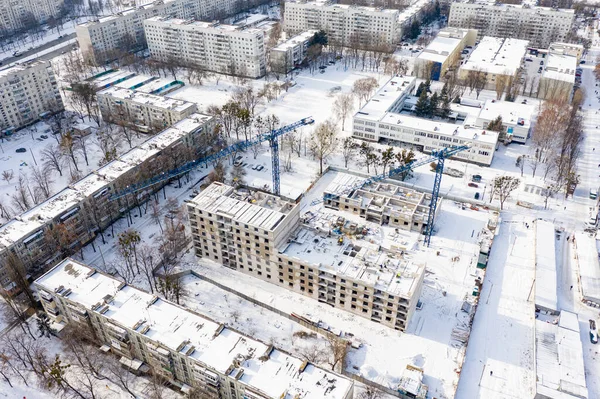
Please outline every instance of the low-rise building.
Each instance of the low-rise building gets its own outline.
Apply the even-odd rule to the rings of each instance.
[[[505,38],[523,39],[529,41],[531,45],[540,48],[547,48],[552,41],[566,41],[572,29],[575,14],[573,9],[562,9],[532,6],[528,4],[508,4],[487,0],[462,0],[451,3],[447,26],[473,29],[477,29],[479,37],[490,36]]]
[[[547,100],[556,100],[569,101],[572,95],[576,76],[576,71],[578,64],[578,60],[576,56],[567,55],[550,52],[546,58],[538,88],[538,97]]]
[[[470,148],[457,154],[456,159],[488,166],[491,164],[498,140],[498,133],[483,129],[476,128],[476,116],[470,116],[457,108],[453,108],[452,118],[445,121],[415,117],[410,110],[414,107],[407,100],[415,89],[416,77],[393,77],[354,115],[352,136],[359,139],[378,142],[382,138],[411,145],[423,152],[428,152],[454,146],[466,145]],[[471,108],[479,112],[481,108]]]
[[[477,31],[472,29],[446,28],[441,30],[437,35],[416,58],[414,68],[416,76],[420,78],[438,80],[445,75],[449,68],[457,63],[460,59],[462,50],[467,46],[474,46],[477,35]]]
[[[330,217],[329,221],[336,220],[326,225],[309,216],[299,217],[299,204],[265,193],[243,189],[238,190],[220,183],[214,183],[187,204],[196,256],[213,260],[225,266],[278,285],[401,331],[405,330],[415,309],[421,290],[425,266],[403,257],[399,248],[387,248],[359,238],[362,234],[363,228],[349,219]],[[383,197],[373,198],[373,202],[391,200]]]
[[[294,67],[300,64],[306,58],[308,49],[317,31],[313,30],[309,30],[293,37],[273,48],[270,53],[270,67],[273,72],[288,74]]]
[[[2,131],[0,137],[22,127],[32,124],[48,114],[64,110],[63,103],[51,64],[46,61],[37,61],[29,64],[20,64],[0,71],[0,127]]]
[[[274,399],[298,397],[332,399],[351,399],[353,395],[353,381],[334,372],[322,369],[306,361],[292,356],[274,347],[242,334],[201,314],[187,309],[129,285],[82,263],[68,258],[35,281],[44,309],[54,322],[90,328],[102,351],[109,351],[120,357],[121,364],[136,371],[150,369],[186,393],[195,387],[204,397],[234,399],[241,397],[255,399]]]
[[[466,80],[471,73],[481,73],[485,74],[486,80],[485,89],[494,90],[501,84],[504,89],[510,80],[515,78],[527,51],[529,41],[509,38],[500,38],[487,36],[482,38],[478,45],[472,52],[466,62],[460,67],[459,77]]]
[[[589,398],[586,382],[586,374],[584,366],[584,358],[579,326],[578,315],[561,309],[559,316],[554,318],[544,317],[535,319],[535,352],[534,360],[535,368],[535,394],[534,399],[585,399]]]
[[[505,142],[512,142],[524,144],[531,133],[532,121],[536,114],[535,106],[526,104],[505,101],[487,100],[482,107],[480,112],[477,117],[475,126],[479,128],[486,129],[489,123],[495,120],[500,116],[502,119],[502,123],[505,128],[506,138]]]
[[[174,124],[188,117],[197,111],[197,104],[190,102],[156,95],[148,94],[115,86],[97,92],[97,100],[100,111],[104,119],[113,122],[121,120],[129,123],[137,130],[144,132],[148,132],[154,130],[161,130]]]
[[[555,42],[550,44],[548,52],[555,54],[571,56],[576,57],[578,63],[583,55],[584,49],[583,45],[571,43]]]
[[[117,159],[105,165],[29,210],[17,216],[0,227],[0,286],[10,291],[15,287],[6,268],[9,257],[14,254],[23,265],[29,274],[34,275],[61,260],[61,256],[71,248],[76,248],[86,243],[123,215],[147,194],[161,188],[166,181],[139,192],[113,201],[109,200],[110,196],[135,182],[163,172],[166,164],[174,168],[189,160],[190,154],[203,149],[206,143],[201,142],[206,132],[214,129],[214,121],[212,117],[199,114],[194,114],[142,143]]]
[[[148,47],[153,58],[166,62],[174,62],[183,65],[195,65],[211,71],[233,75],[254,78],[262,77],[266,72],[265,57],[264,33],[261,29],[251,28],[247,29],[233,25],[227,25],[189,20],[154,17],[144,21],[144,26]]]
[[[323,30],[327,32],[329,41],[344,46],[360,46],[365,47],[388,46],[390,51],[400,41],[402,30],[399,21],[400,12],[398,10],[337,4],[331,1],[303,1],[292,0],[286,1],[283,22],[283,29],[290,34],[298,34],[310,30]]]

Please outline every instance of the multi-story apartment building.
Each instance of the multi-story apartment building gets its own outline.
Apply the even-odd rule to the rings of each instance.
[[[260,29],[253,28],[245,29],[237,26],[188,20],[154,17],[144,21],[144,27],[147,41],[151,56],[156,59],[168,62],[197,65],[212,71],[234,75],[257,78],[266,74],[264,32]]]
[[[556,9],[526,5],[512,5],[483,0],[485,1],[466,1],[452,2],[448,20],[448,26],[454,27],[478,29],[479,37],[490,36],[528,40],[534,47],[545,48],[553,41],[566,41],[572,29],[575,14],[573,9]]]
[[[418,56],[415,61],[414,74],[418,77],[426,79],[438,80],[445,75],[449,68],[457,63],[460,59],[462,50],[467,46],[474,46],[477,35],[477,31],[472,29],[446,28],[441,30],[437,35]]]
[[[201,314],[189,310],[134,287],[72,259],[68,258],[35,281],[44,309],[51,319],[59,323],[91,328],[95,340],[102,350],[111,352],[119,357],[122,364],[135,371],[149,370],[163,377],[186,393],[195,388],[203,397],[230,399],[246,398],[252,399],[311,398],[336,399],[353,399],[353,381],[347,378],[290,355],[274,347],[242,334]]]
[[[58,15],[61,11],[63,4],[63,0],[0,0],[0,29],[5,33],[9,33],[17,31],[24,28],[31,28],[32,26],[45,23],[50,18]]]
[[[468,74],[481,72],[485,74],[486,79],[485,88],[489,90],[495,90],[498,79],[503,80],[506,87],[510,79],[516,78],[517,73],[521,67],[528,47],[529,41],[510,38],[501,38],[485,36],[481,40],[460,68],[459,75],[462,79],[467,79]]]
[[[9,133],[13,130],[30,124],[38,120],[46,114],[61,111],[64,107],[51,64],[45,61],[39,61],[28,64],[22,64],[0,71],[0,126],[4,133]]]
[[[163,172],[165,167],[177,167],[190,158],[188,149],[199,150],[203,147],[202,138],[206,132],[214,128],[213,117],[199,114],[194,114],[144,142],[120,157],[88,175],[31,209],[17,216],[0,227],[0,286],[9,289],[13,288],[9,273],[6,269],[6,262],[11,253],[21,261],[29,273],[33,275],[60,260],[63,250],[74,248],[86,243],[124,214],[136,203],[136,194],[110,202],[109,197],[114,193],[141,179],[150,177]],[[151,190],[161,188],[160,183]]]
[[[105,61],[114,59],[125,52],[146,47],[146,41],[144,31],[143,20],[157,16],[167,16],[185,19],[200,19],[215,20],[235,13],[240,4],[234,0],[160,0],[122,11],[118,13],[76,26],[77,37],[80,48],[85,58],[102,65]]]
[[[400,40],[402,31],[399,21],[400,12],[397,10],[367,7],[362,7],[336,4],[329,1],[308,2],[292,0],[294,1],[286,1],[283,22],[283,29],[290,34],[298,34],[310,30],[323,30],[327,32],[329,40],[344,46],[376,46],[381,45],[390,46],[390,51]]]
[[[392,77],[353,117],[353,137],[376,142],[383,138],[411,145],[424,152],[429,152],[453,146],[466,145],[470,148],[457,154],[455,159],[487,166],[491,164],[496,148],[498,137],[496,132],[488,131],[477,128],[476,117],[467,113],[467,109],[451,108],[456,114],[454,120],[444,121],[423,118],[414,116],[410,111],[414,108],[414,97],[407,101],[415,89],[416,77]],[[481,108],[473,108],[478,112]]]
[[[299,204],[261,192],[244,189],[238,190],[220,183],[214,183],[187,204],[196,256],[210,259],[230,268],[275,284],[398,330],[404,331],[407,327],[420,295],[424,273],[424,266],[405,259],[398,248],[385,248],[360,237],[366,229],[348,220],[330,215],[335,224],[317,226],[299,215]]]
[[[97,93],[97,102],[103,119],[113,121],[120,119],[129,123],[136,129],[145,132],[158,129],[161,130],[179,121],[188,117],[197,111],[197,107],[196,103],[155,95],[139,92],[129,89],[116,86],[112,86]]]
[[[289,72],[306,58],[308,49],[317,31],[313,30],[309,30],[293,37],[273,48],[270,52],[270,59],[269,61],[271,69],[274,72],[287,74]]]

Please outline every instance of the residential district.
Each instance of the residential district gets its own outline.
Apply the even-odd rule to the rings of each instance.
[[[598,235],[600,190],[600,30],[597,3],[585,1],[394,0],[386,2],[358,0],[202,0],[126,1],[0,0],[0,397],[13,398],[409,399],[473,398],[600,399],[600,244]]]

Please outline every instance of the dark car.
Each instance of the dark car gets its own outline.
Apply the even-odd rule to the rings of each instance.
[[[468,186],[471,187],[477,188],[478,186],[476,183],[470,182],[469,181]]]
[[[591,319],[589,321],[589,328],[590,340],[592,344],[597,344],[598,342],[598,334],[595,320]]]
[[[482,176],[477,174],[475,175],[473,175],[471,180],[476,183],[481,182],[482,178]]]
[[[25,153],[27,150],[24,148],[19,148],[15,150],[17,151],[15,152],[20,153]]]
[[[585,60],[581,60],[580,63],[580,64],[584,64],[587,62]]]

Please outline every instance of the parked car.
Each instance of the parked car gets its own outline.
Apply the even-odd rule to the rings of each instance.
[[[542,61],[544,60],[540,61],[540,65],[544,65],[544,61]]]
[[[318,67],[318,68],[322,70],[327,68],[327,66],[323,65]]]
[[[591,319],[589,321],[589,326],[590,330],[589,335],[590,333],[590,339],[591,343],[596,344],[598,343],[598,334],[595,320]]]
[[[256,170],[259,171],[261,171],[266,168],[263,167],[265,166],[259,165]]]
[[[25,153],[27,150],[24,148],[19,148],[15,150],[17,151],[15,152],[20,153]]]
[[[479,200],[480,198],[480,193],[478,192],[476,192],[474,196],[475,201],[476,200]]]
[[[475,182],[477,183],[481,182],[482,178],[482,176],[477,174],[475,175],[473,175],[471,179],[473,181],[471,182]]]
[[[587,62],[585,60],[581,60],[580,63],[580,64],[584,64]]]
[[[532,62],[533,60],[529,58],[525,59],[526,62]]]
[[[40,137],[43,139],[47,139],[49,137],[46,135],[41,135]]]
[[[478,188],[478,185],[477,184],[473,182],[469,182],[468,185],[469,187]]]

